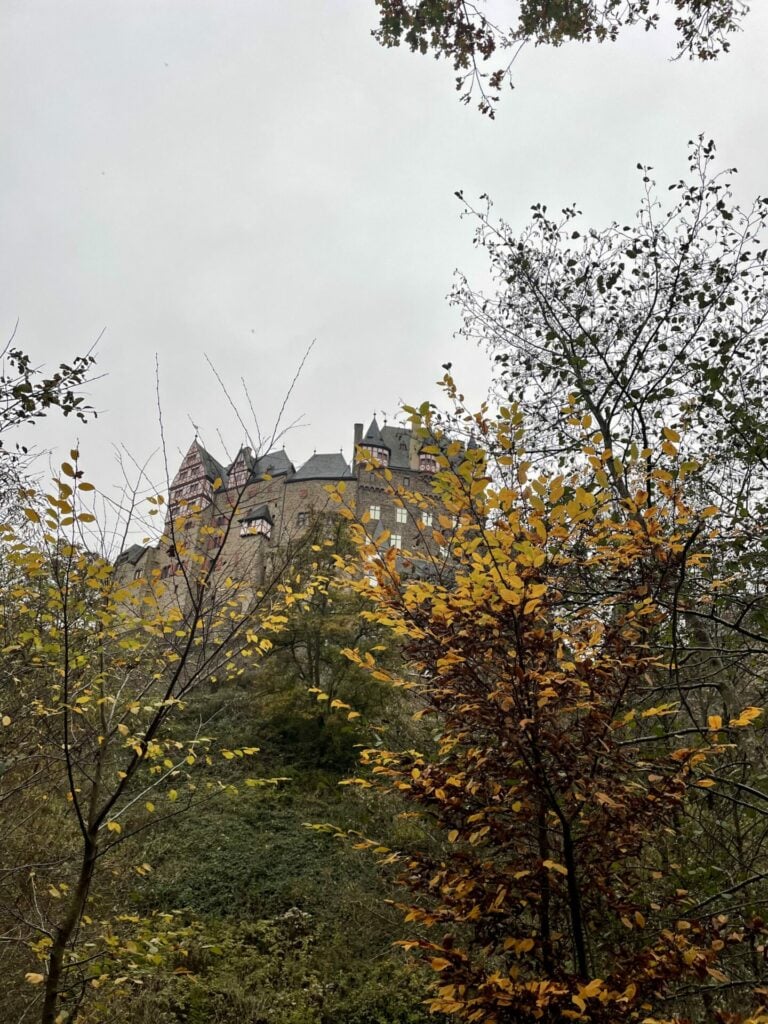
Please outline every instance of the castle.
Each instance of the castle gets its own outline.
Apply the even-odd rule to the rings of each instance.
[[[438,469],[433,441],[425,441],[405,426],[379,426],[375,417],[365,433],[361,422],[354,425],[353,462],[348,464],[341,453],[314,454],[297,470],[283,448],[257,457],[249,447],[242,447],[230,465],[223,465],[194,439],[169,487],[164,538],[156,545],[132,545],[121,553],[115,562],[118,581],[124,583],[154,574],[165,579],[183,574],[184,566],[173,531],[177,515],[192,507],[198,511],[186,523],[184,547],[203,566],[208,553],[215,551],[217,569],[261,584],[270,560],[270,551],[281,549],[304,534],[317,517],[333,509],[328,487],[344,483],[344,500],[360,517],[366,512],[374,535],[387,531],[390,546],[412,550],[423,544],[424,528],[432,525],[429,511],[408,509],[392,497],[393,489],[430,493],[432,474]],[[363,452],[390,472],[389,487],[378,473],[372,472]]]

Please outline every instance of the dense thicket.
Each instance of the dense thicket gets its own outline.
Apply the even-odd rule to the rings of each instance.
[[[438,552],[413,580],[383,537],[358,522],[359,556],[346,567],[371,611],[405,646],[406,664],[391,680],[415,689],[438,733],[437,752],[381,746],[366,751],[359,785],[402,794],[432,841],[378,852],[417,899],[405,905],[406,921],[421,924],[408,943],[438,974],[432,1006],[466,1021],[764,1021],[768,779],[762,736],[766,689],[764,354],[766,346],[765,203],[742,212],[713,168],[714,148],[700,144],[692,146],[691,181],[674,184],[680,199],[665,212],[646,172],[644,201],[635,224],[583,230],[573,209],[554,221],[540,206],[522,235],[481,213],[478,240],[489,252],[499,291],[486,297],[461,280],[454,296],[464,310],[466,334],[489,346],[496,359],[498,410],[468,411],[449,375],[444,382],[455,411],[441,415],[427,405],[409,411],[441,467],[433,494],[395,493],[422,525],[425,548]]]

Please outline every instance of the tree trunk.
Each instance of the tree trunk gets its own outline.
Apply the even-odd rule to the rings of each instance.
[[[83,916],[91,883],[95,870],[97,854],[96,835],[87,835],[79,877],[63,922],[56,929],[47,964],[47,975],[41,1017],[41,1024],[55,1024],[62,990],[61,984],[64,967],[64,960],[69,943]]]

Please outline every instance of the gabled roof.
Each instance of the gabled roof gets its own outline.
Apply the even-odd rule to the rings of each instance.
[[[315,454],[290,478],[290,482],[303,480],[318,479],[332,480],[347,479],[352,476],[348,465],[341,452],[327,454]]]
[[[235,458],[228,468],[228,474],[232,472],[237,464],[242,460],[247,470],[251,472],[257,460],[254,457],[252,450],[249,446],[242,446],[238,452]]]
[[[250,447],[242,446],[235,459],[228,468],[228,473],[232,473],[236,465],[242,460],[248,473],[248,481],[259,479],[267,475],[271,477],[289,475],[295,471],[293,464],[284,449],[272,451],[258,458],[254,456]]]
[[[295,471],[293,464],[284,449],[280,449],[269,453],[259,458],[256,462],[256,467],[254,471],[254,476],[261,476],[268,475],[273,477],[275,476],[288,475]]]
[[[269,508],[265,503],[250,510],[242,517],[237,521],[247,523],[257,521],[266,521],[269,525],[273,525],[273,520],[271,516]]]
[[[200,453],[205,474],[207,479],[212,483],[217,479],[221,479],[223,485],[227,484],[227,470],[197,441],[195,442]]]
[[[134,544],[120,553],[115,561],[116,566],[126,562],[135,566],[148,549],[138,544]]]

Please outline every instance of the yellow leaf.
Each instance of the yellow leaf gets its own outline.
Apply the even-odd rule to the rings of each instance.
[[[680,434],[672,428],[668,427],[663,427],[663,433],[667,440],[675,442],[679,442],[680,438]]]
[[[529,937],[528,938],[520,939],[511,938],[504,940],[503,947],[505,950],[512,949],[517,953],[523,953],[531,951],[535,945],[535,940]]]
[[[122,829],[121,825],[115,821],[111,821],[107,823],[107,828],[109,831],[114,832],[118,834],[121,833]]]
[[[579,987],[579,994],[584,998],[591,998],[598,995],[602,989],[604,984],[603,980],[599,978],[595,978],[586,985]]]
[[[430,959],[430,965],[432,969],[439,972],[451,966],[450,961],[444,958],[437,957]]]
[[[729,725],[733,727],[744,727],[748,725],[762,714],[762,709],[755,707],[747,707],[739,714],[738,718],[730,720]]]
[[[717,730],[721,728],[722,724],[722,720],[721,716],[717,715],[712,715],[708,717],[708,725],[711,730]]]
[[[171,802],[175,802],[178,798],[178,793],[174,788],[168,792],[168,798]]]
[[[11,725],[12,721],[11,717],[7,715],[3,715],[1,720],[3,727],[7,727]]]
[[[152,802],[148,801],[145,805],[147,811],[150,813],[154,812],[155,808],[155,806]]]
[[[40,984],[44,982],[45,976],[42,974],[31,972],[25,973],[25,979],[28,983],[33,984]]]
[[[565,866],[554,861],[548,859],[543,861],[542,866],[547,869],[567,876],[568,870]]]

